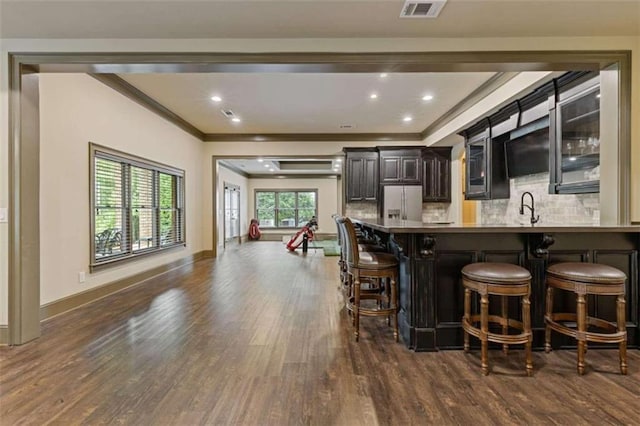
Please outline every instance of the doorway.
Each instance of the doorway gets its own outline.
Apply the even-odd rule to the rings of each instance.
[[[224,199],[223,203],[224,217],[224,238],[223,247],[226,248],[227,244],[235,242],[241,243],[240,224],[240,187],[226,182],[224,184]]]

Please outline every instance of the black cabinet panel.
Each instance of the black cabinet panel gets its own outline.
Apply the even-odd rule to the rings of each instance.
[[[451,202],[451,148],[426,148],[423,153],[423,201],[428,202]]]
[[[375,149],[367,150],[345,148],[346,158],[346,164],[344,172],[346,202],[361,201],[377,201],[379,188],[378,173],[379,160],[378,155]]]
[[[380,184],[403,184],[420,185],[422,182],[422,147],[391,148],[385,147],[379,147],[380,155]]]
[[[384,183],[401,183],[401,166],[400,168],[401,161],[401,157],[381,157],[380,160],[381,182]]]

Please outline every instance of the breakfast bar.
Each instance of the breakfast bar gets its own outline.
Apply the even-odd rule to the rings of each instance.
[[[434,224],[403,220],[352,218],[353,222],[376,236],[399,261],[399,333],[407,347],[416,351],[428,351],[463,348],[463,335],[462,320],[464,309],[464,292],[461,282],[461,271],[464,266],[476,262],[499,262],[522,266],[531,272],[531,320],[534,350],[544,348],[545,320],[545,282],[547,265],[560,262],[586,262],[613,266],[626,274],[626,323],[628,348],[638,348],[640,341],[640,324],[638,251],[640,247],[640,226],[505,226]],[[613,296],[589,296],[587,303],[587,315],[612,321],[616,320],[616,305]],[[564,312],[575,312],[575,296],[568,294],[556,294],[554,305]],[[552,348],[575,347],[575,339],[553,333]],[[509,302],[508,311],[517,315],[519,308],[517,299]]]

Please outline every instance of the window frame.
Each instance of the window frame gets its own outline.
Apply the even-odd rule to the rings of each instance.
[[[298,193],[315,193],[315,198],[314,215],[317,219],[318,215],[319,196],[317,188],[298,189],[294,188],[288,189],[290,188],[254,188],[254,210],[255,218],[259,220],[258,209],[258,193],[275,193],[274,221],[277,225],[279,206],[279,197],[278,193],[295,193],[295,206],[294,210],[295,222],[297,224],[299,221]],[[303,225],[295,225],[287,227],[274,226],[272,227],[266,227],[261,224],[260,226],[267,230],[287,230],[296,229]]]
[[[90,176],[89,187],[90,257],[89,268],[91,272],[112,266],[119,265],[126,262],[187,245],[186,232],[186,220],[185,171],[181,169],[131,154],[97,144],[89,141],[89,172]],[[107,257],[103,260],[96,257],[96,159],[102,159],[121,163],[121,170],[123,174],[123,180],[121,192],[122,216],[126,222],[123,226],[121,241],[126,241],[126,247],[122,254]],[[131,225],[133,213],[131,187],[131,167],[141,168],[152,171],[153,181],[151,198],[153,199],[152,216],[154,247],[134,250],[134,244],[131,238],[133,233]],[[180,239],[170,244],[162,245],[160,232],[161,224],[160,214],[163,209],[160,203],[160,187],[159,183],[160,173],[172,175],[173,197],[175,198],[176,228],[180,234]]]

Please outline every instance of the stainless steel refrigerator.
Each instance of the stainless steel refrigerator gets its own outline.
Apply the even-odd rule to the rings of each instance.
[[[418,221],[422,222],[422,186],[416,185],[388,185],[384,187],[383,209],[385,219],[392,219]]]

